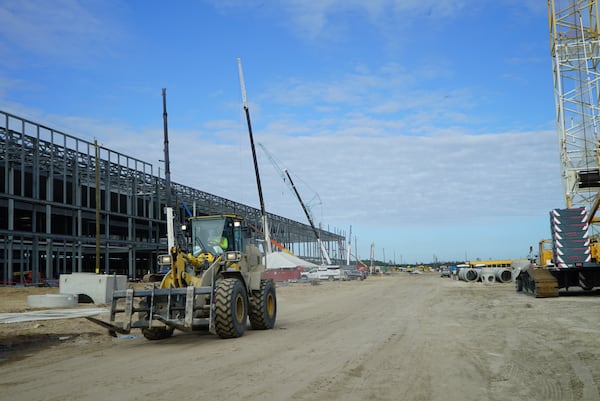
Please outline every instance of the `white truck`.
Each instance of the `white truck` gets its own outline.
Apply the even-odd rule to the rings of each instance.
[[[321,266],[311,269],[310,271],[301,273],[301,278],[309,280],[347,280],[347,276],[343,270],[338,266]]]

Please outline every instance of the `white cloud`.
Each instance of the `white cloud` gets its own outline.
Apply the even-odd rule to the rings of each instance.
[[[115,2],[67,0],[58,0],[50,2],[42,0],[14,1],[2,0],[0,4],[0,45],[11,58],[2,57],[2,63],[15,63],[15,58],[19,58],[26,54],[41,56],[50,65],[75,63],[89,65],[99,57],[111,52],[110,48],[117,44],[117,36],[122,40],[124,32],[113,22],[117,14],[113,8],[111,15],[107,15],[107,8],[119,6]]]
[[[449,59],[424,62],[413,58],[411,67],[397,62],[402,57],[383,58],[379,64],[370,60],[358,60],[352,69],[324,70],[317,73],[283,78],[268,77],[269,87],[259,87],[250,105],[255,131],[255,141],[263,143],[296,177],[301,195],[309,199],[316,190],[322,201],[314,218],[333,228],[346,228],[349,224],[366,229],[373,227],[394,234],[400,228],[424,231],[452,225],[463,226],[544,216],[548,209],[562,205],[555,134],[550,130],[492,128],[503,111],[478,108],[495,94],[459,83]],[[60,1],[0,2],[0,48],[17,53],[28,52],[41,63],[60,62],[70,63],[96,57],[116,43],[115,36],[126,37],[104,12],[119,3]],[[308,39],[334,38],[347,27],[345,16],[350,15],[388,35],[393,25],[396,37],[409,24],[451,23],[454,16],[482,6],[480,2],[440,0],[309,0],[265,1],[217,0],[210,2],[225,13],[253,8],[252,22],[271,17]],[[194,128],[169,128],[172,180],[252,206],[259,205],[244,116],[240,114],[191,124]],[[162,126],[148,129],[148,122],[102,121],[85,116],[49,115],[12,102],[9,110],[70,134],[98,140],[104,146],[141,159],[165,170],[157,161],[163,158]],[[259,149],[259,159],[267,207],[271,212],[305,222],[301,207]],[[232,110],[232,103],[241,111],[238,91],[230,99],[222,86],[212,101]],[[137,95],[154,83],[116,82]],[[0,80],[0,95],[23,82],[5,79]],[[195,123],[200,113],[190,108],[177,112]],[[45,84],[34,79],[30,85]],[[504,0],[512,5],[517,0]]]
[[[344,15],[357,15],[384,33],[391,29],[409,25],[415,17],[422,23],[424,18],[429,18],[432,22],[452,17],[466,7],[466,1],[448,0],[324,0],[317,1],[311,0],[286,0],[282,1],[264,0],[249,1],[231,0],[209,0],[216,8],[229,13],[235,12],[241,9],[260,11],[263,15],[280,18],[282,11],[286,19],[280,23],[290,28],[301,38],[310,41],[325,38],[336,40],[342,38],[342,33],[352,29],[344,19]]]
[[[282,165],[299,178],[298,189],[308,195],[316,191],[322,200],[323,217],[327,223],[368,225],[372,221],[378,221],[380,225],[433,225],[441,223],[467,223],[491,216],[531,216],[560,204],[558,161],[554,133],[550,131],[495,133],[484,135],[468,135],[460,133],[426,136],[373,135],[357,133],[340,135],[332,126],[326,135],[290,138],[273,131],[255,133],[255,141],[263,143]],[[257,198],[248,139],[241,121],[219,124],[231,128],[228,141],[217,143],[204,132],[170,129],[170,145],[173,180],[219,195],[256,206]],[[90,139],[95,136],[106,147],[125,153],[161,167],[157,160],[164,158],[161,128],[136,134],[126,127],[81,119],[64,119],[53,117],[55,127],[76,135],[83,133]],[[282,208],[272,212],[304,221],[302,211],[262,152],[258,151],[266,202]],[[311,188],[304,187],[303,181]]]

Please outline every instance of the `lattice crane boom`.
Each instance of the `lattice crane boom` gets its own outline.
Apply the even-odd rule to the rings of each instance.
[[[266,148],[260,142],[258,144],[267,156],[274,167],[287,185],[290,190],[297,198],[305,214],[320,247],[322,254],[328,265],[331,265],[331,261],[327,251],[321,239],[318,231],[314,224],[312,214],[309,208],[302,199],[287,169],[281,168],[279,164]]]
[[[567,207],[585,207],[593,212],[600,192],[600,158],[598,137],[600,112],[599,106],[600,94],[600,38],[598,8],[597,0],[548,0],[548,8],[557,128],[560,155],[561,175]]]

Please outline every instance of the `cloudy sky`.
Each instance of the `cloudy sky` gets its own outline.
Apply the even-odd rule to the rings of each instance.
[[[374,242],[376,258],[408,263],[451,260],[526,257],[529,246],[549,236],[549,209],[564,207],[560,176],[546,3],[538,0],[202,0],[190,1],[48,0],[0,1],[0,109],[85,139],[96,139],[106,147],[146,160],[158,168],[163,149],[162,88],[167,88],[172,180],[253,206],[259,206],[236,62],[242,60],[255,141],[262,144],[280,167],[288,169],[315,218],[324,228],[347,235],[352,225],[352,247],[365,260]],[[257,148],[266,206],[270,212],[306,223],[303,210],[262,148]]]

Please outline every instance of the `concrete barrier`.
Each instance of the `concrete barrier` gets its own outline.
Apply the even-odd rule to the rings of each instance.
[[[112,275],[89,273],[74,273],[70,274],[62,274],[60,277],[60,294],[70,294],[83,295],[88,297],[96,304],[109,304],[112,300],[112,293],[116,290],[125,290],[127,283],[127,276],[123,275]]]
[[[28,295],[27,299],[27,303],[29,307],[36,308],[72,308],[77,306],[78,302],[78,296],[73,294],[43,294],[41,295]]]

